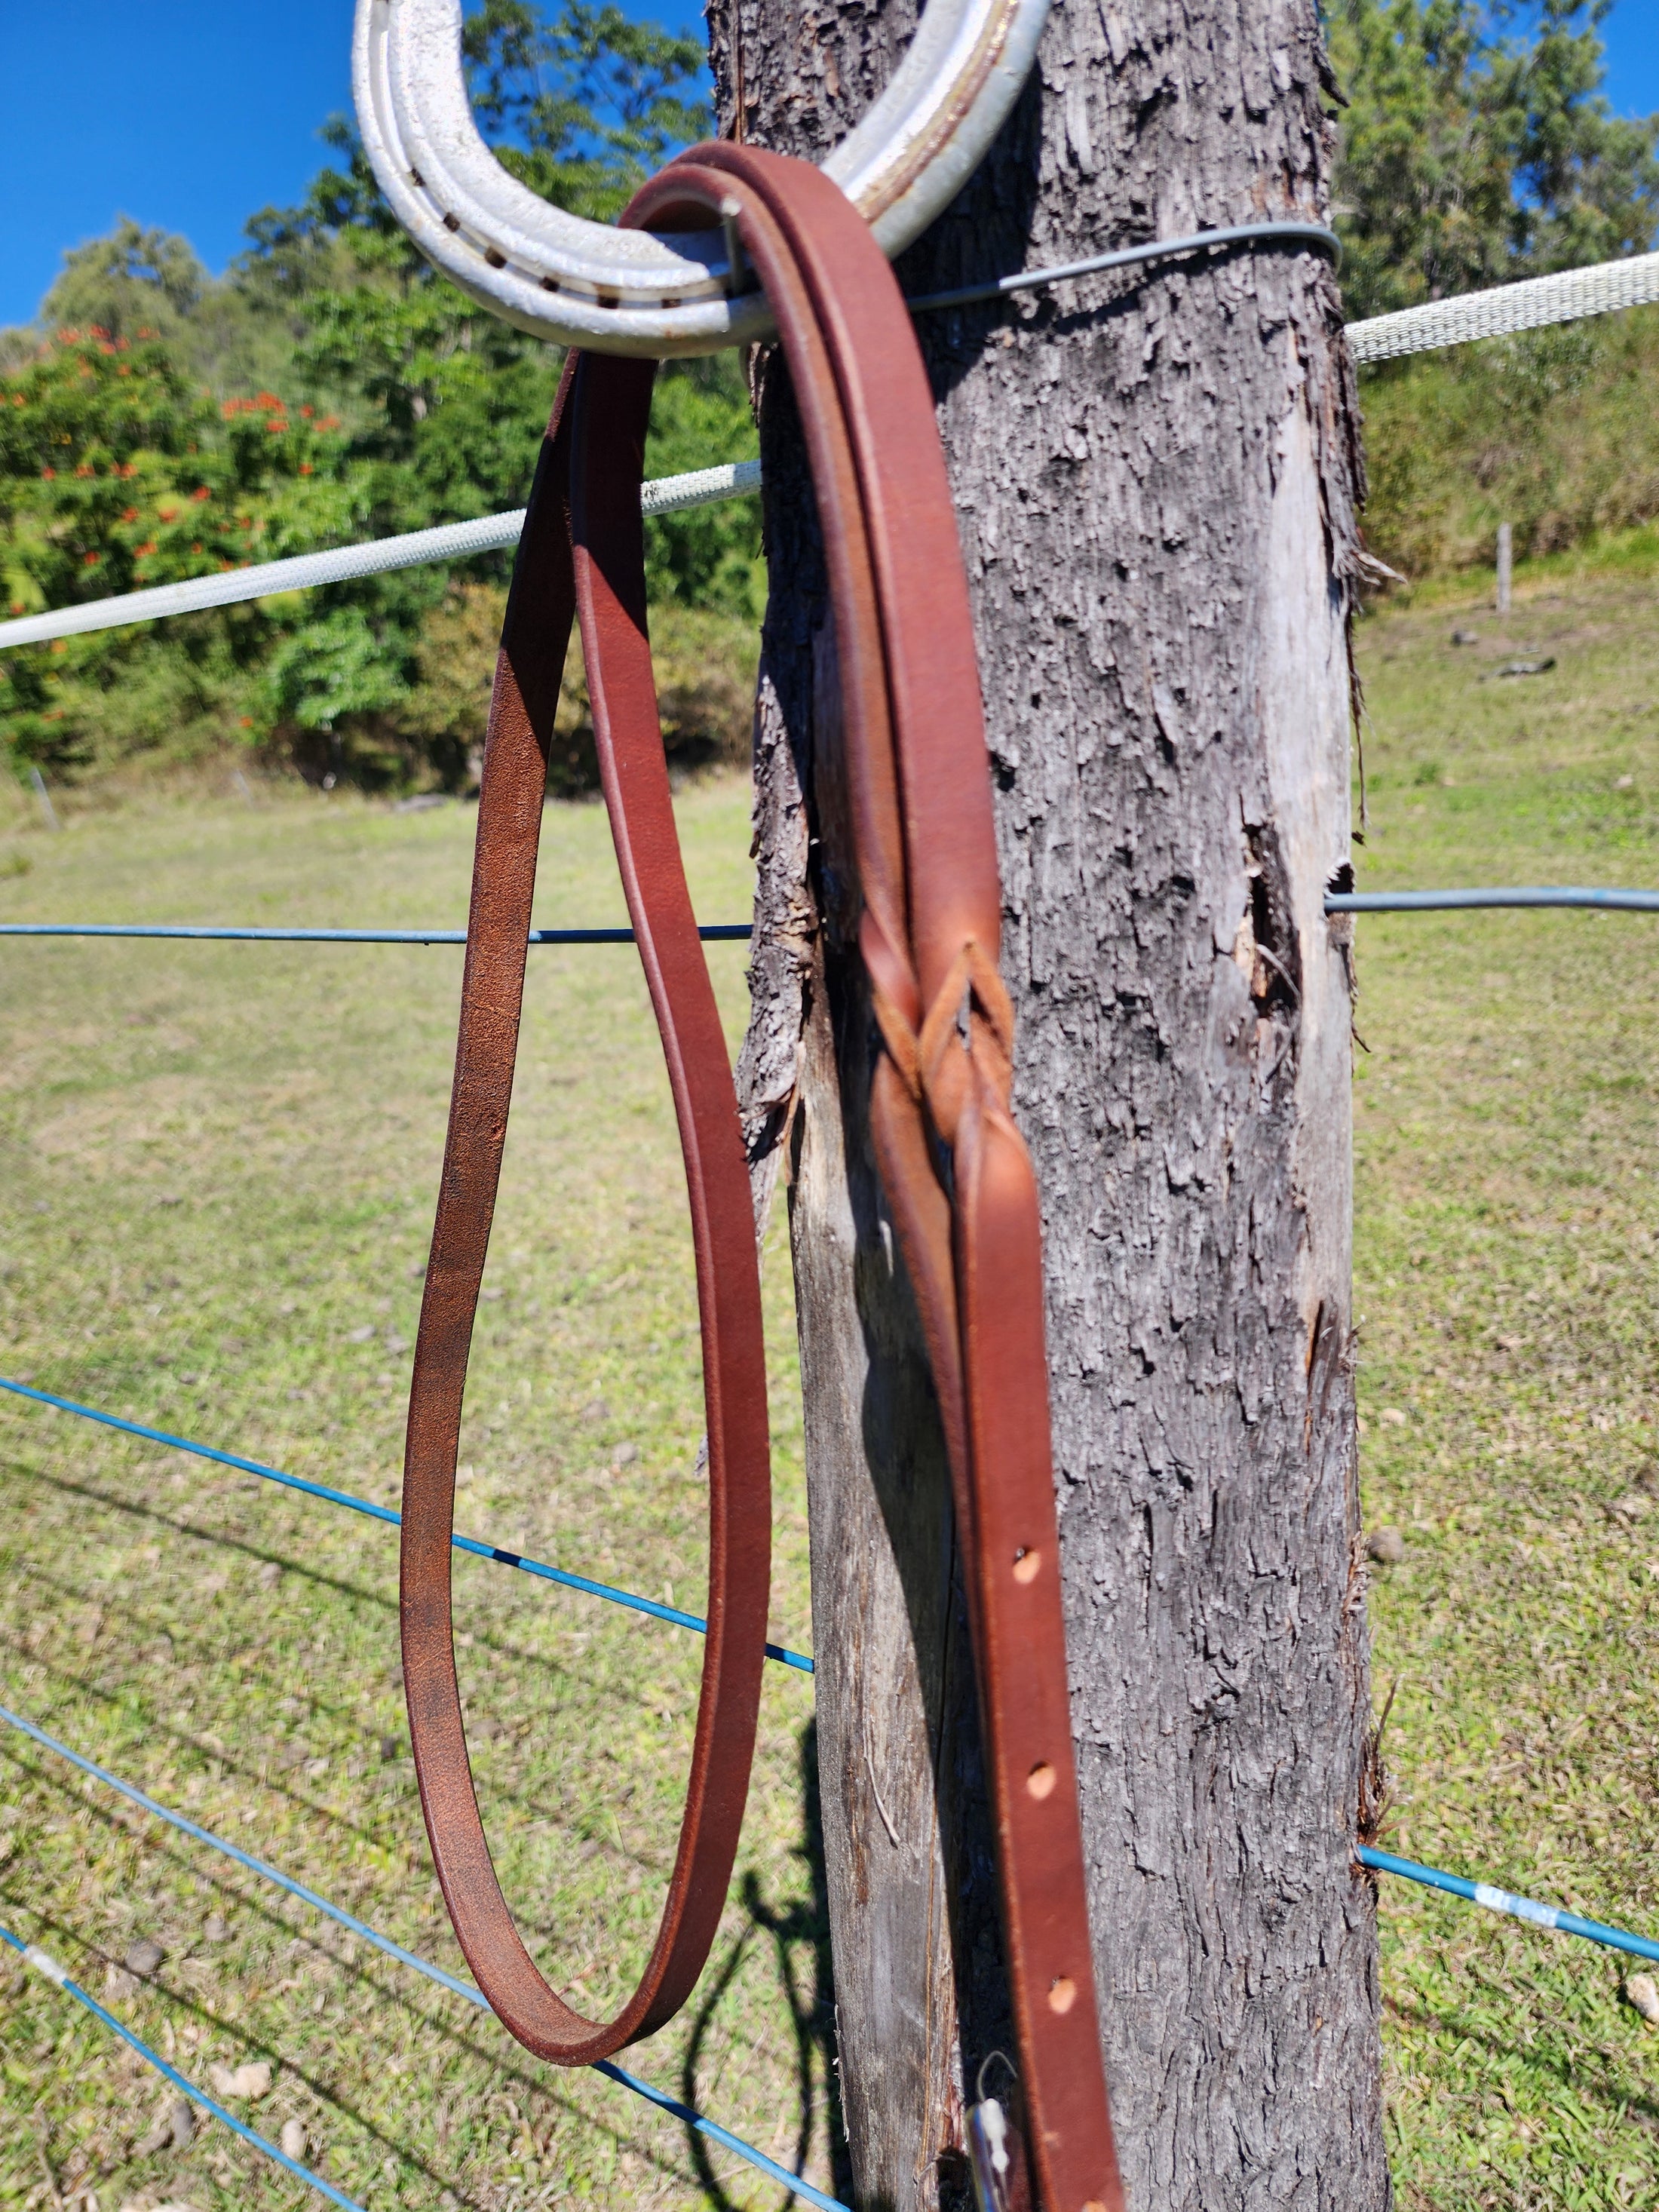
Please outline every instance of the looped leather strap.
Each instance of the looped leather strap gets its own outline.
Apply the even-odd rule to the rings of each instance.
[[[765,1429],[753,1231],[731,1083],[678,860],[646,641],[638,489],[650,366],[586,358],[567,380],[532,499],[510,603],[486,759],[454,1103],[411,1404],[404,1529],[404,1647],[424,1811],[456,1930],[484,1990],[514,2033],[544,2055],[576,2063],[658,2026],[685,1994],[713,1936],[731,1866],[751,1747],[765,1602]],[[835,624],[860,938],[882,1040],[870,1106],[879,1170],[920,1307],[946,1436],[968,1585],[1031,2172],[1044,2212],[1118,2212],[1122,2204],[1101,2059],[1073,1765],[1049,1437],[1038,1201],[1030,1160],[1010,1111],[1013,1012],[997,968],[1001,912],[989,780],[966,585],[932,398],[896,282],[854,208],[818,170],[752,148],[701,146],[645,186],[624,220],[662,229],[733,218],[776,318],[798,399],[822,521]],[[528,921],[540,771],[574,594],[579,606],[605,793],[674,1086],[696,1240],[711,1448],[711,1628],[685,1822],[658,1946],[635,1998],[608,2027],[582,2021],[548,1989],[523,1951],[490,1869],[465,1760],[448,1626],[448,1532],[461,1384],[505,1122]],[[567,484],[572,560],[559,554]]]
[[[426,1826],[452,1923],[481,1987],[511,2033],[544,2058],[575,2066],[607,2056],[670,2020],[690,1992],[712,1944],[731,1876],[752,1756],[769,1587],[769,1464],[757,1264],[737,1103],[721,1027],[680,862],[646,641],[639,486],[653,363],[617,363],[592,388],[567,371],[537,474],[506,617],[486,744],[454,1087],[411,1386],[404,1490],[401,1608],[406,1696]],[[452,1644],[450,1572],[454,1473],[466,1368],[508,1116],[549,745],[574,608],[579,598],[603,779],[631,916],[664,1043],[687,1172],[702,1327],[708,1449],[709,1601],[702,1691],[678,1849],[655,1944],[637,1990],[612,2021],[590,2021],[553,1990],[526,1954],[495,1878],[470,1771]]]

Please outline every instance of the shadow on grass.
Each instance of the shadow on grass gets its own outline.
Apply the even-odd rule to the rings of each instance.
[[[507,2079],[556,2106],[560,2112],[636,2153],[665,2179],[684,2179],[683,2171],[623,2127],[596,2119],[574,2099],[560,2094],[513,2057],[489,2048],[414,2000],[406,1990],[364,1970],[305,1936],[280,1910],[194,1868],[181,1852],[163,1844],[157,1852],[228,1901],[250,1911],[275,1930],[307,1944],[377,2002],[394,2005],[423,2028],[478,2064],[491,2082]],[[453,2189],[480,2212],[495,2203],[494,2184],[483,2183],[482,2195],[466,2194],[469,2185],[462,2177],[444,2174],[398,2141],[331,2083],[308,2069],[255,2028],[218,2012],[196,1991],[153,1978],[146,1985],[150,1994],[238,2043],[248,2053],[267,2056],[289,2080],[300,2083],[321,2104],[363,2132],[371,2144],[398,2157],[441,2189]],[[9,1906],[29,1913],[41,1930],[80,1949],[106,1968],[116,1962],[97,1945],[9,1886],[0,1892]],[[106,2178],[121,2171],[128,2160],[118,2160],[105,2168]],[[100,1817],[112,1828],[120,1826],[100,1808]],[[191,2061],[186,2057],[172,2062],[188,2073]],[[71,1968],[71,1978],[85,1984],[81,1971]]]
[[[744,1900],[750,1917],[699,2007],[682,2070],[682,2100],[695,2110],[697,2065],[715,2014],[756,1931],[770,1936],[795,2036],[799,2118],[793,2163],[797,2172],[809,2154],[821,2111],[828,2132],[834,2191],[846,2203],[852,2198],[851,2174],[837,2098],[827,1904],[817,1797],[815,1727],[810,1723],[800,1739],[805,1805],[802,1841],[794,1852],[811,1869],[811,1896],[776,1907],[769,1905],[753,1873],[744,1880]],[[228,1868],[204,1870],[168,1832],[144,1847],[183,1875],[316,1955],[378,2003],[392,2003],[432,2034],[488,2069],[492,2080],[507,2079],[641,2154],[664,2177],[679,2178],[681,2171],[622,2127],[599,2122],[513,2055],[486,2048],[377,1971],[377,1957],[351,1962],[298,1923],[302,1901],[286,1910],[279,1899],[238,1886]],[[400,2145],[364,2112],[249,2025],[219,2012],[197,1992],[154,1980],[149,1990],[256,2052],[265,2052],[320,2101],[441,2186],[462,2188]],[[90,1814],[113,1838],[131,1842],[133,1831],[115,1807],[87,1799],[70,1778],[55,1776],[0,1745],[0,1751],[22,1774],[78,1812]],[[689,2154],[697,2179],[720,2212],[739,2212],[714,2173],[708,2138],[687,2127]],[[5,1899],[107,1966],[112,1956],[7,1884]],[[485,2199],[465,2198],[482,2212]]]
[[[697,2110],[697,2071],[705,2039],[753,1937],[758,1934],[770,1938],[795,2037],[797,2121],[793,2160],[785,2160],[799,2174],[810,2152],[821,2113],[827,2135],[832,2192],[846,2204],[853,2201],[853,2176],[840,2110],[828,1895],[823,1840],[815,1721],[808,1723],[800,1735],[803,1832],[793,1855],[805,1865],[811,1879],[811,1895],[776,1905],[769,1903],[752,1870],[744,1878],[742,1899],[750,1917],[700,2002],[681,2068],[681,2100]],[[739,2212],[714,2171],[707,2138],[688,2128],[688,2148],[700,2181],[718,2212]]]
[[[11,1471],[53,1490],[158,1523],[173,1533],[240,1552],[249,1559],[271,1562],[323,1589],[395,1616],[397,1601],[378,1595],[321,1570],[294,1562],[241,1539],[203,1531],[157,1509],[112,1497],[91,1486],[10,1463]],[[325,1823],[367,1842],[379,1841],[378,1836],[335,1808],[303,1794],[224,1750],[201,1745],[192,1735],[149,1717],[150,1734],[164,1734],[178,1747],[213,1760],[246,1784],[269,1790]],[[485,1632],[475,1632],[474,1643],[492,1657],[539,1668],[571,1705],[588,1681],[557,1657],[529,1650]],[[504,1788],[485,1764],[481,1770],[494,1798],[542,1819],[552,1815],[573,1820],[579,1805],[543,1794],[538,1786]],[[131,1692],[131,1675],[113,1686],[50,1662],[23,1646],[17,1655],[45,1668],[59,1682],[112,1705]],[[305,1695],[313,1711],[361,1736],[361,1721],[356,1709],[319,1698],[309,1682]],[[108,1592],[86,1590],[36,1567],[32,1578],[73,1602],[110,1604]],[[131,1604],[125,1609],[137,1643],[147,1636],[174,1638],[173,1614],[149,1617]],[[605,1852],[648,1874],[665,1876],[668,1863],[595,1837]],[[199,1644],[200,1659],[211,1664],[223,1656],[205,1637]],[[474,1759],[490,1757],[486,1746],[474,1746]],[[614,1698],[614,1686],[607,1685],[603,1693],[608,1702]]]
[[[1522,2046],[1473,2022],[1456,2009],[1437,2010],[1420,2000],[1414,2004],[1392,1997],[1384,1999],[1384,2009],[1405,2023],[1428,2032],[1455,2036],[1462,2041],[1480,2046],[1499,2060],[1516,2060],[1531,2072],[1551,2080],[1559,2087],[1568,2088],[1652,2123],[1659,2123],[1659,2099],[1651,2094],[1620,2089],[1608,2070],[1590,2074],[1565,2053],[1553,2053],[1534,2045]],[[1617,2063],[1616,2054],[1600,2053],[1606,2067]]]

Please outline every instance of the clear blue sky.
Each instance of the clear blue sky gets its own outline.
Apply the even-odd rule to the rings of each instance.
[[[350,0],[288,0],[264,7],[228,0],[0,0],[0,325],[30,319],[66,248],[110,229],[118,214],[184,234],[216,271],[240,248],[245,219],[262,205],[295,202],[323,158],[314,132],[328,113],[349,107]],[[1606,27],[1613,104],[1624,113],[1659,111],[1659,0],[1619,0]],[[629,10],[688,27],[697,19],[696,0],[635,0]]]

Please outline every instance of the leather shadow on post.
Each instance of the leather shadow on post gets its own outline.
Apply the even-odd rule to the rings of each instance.
[[[678,862],[646,637],[639,492],[652,366],[589,356],[566,378],[514,575],[486,758],[455,1093],[411,1401],[404,1546],[404,1663],[424,1811],[452,1918],[482,1986],[513,2032],[544,2056],[577,2063],[660,2025],[685,1995],[712,1938],[732,1863],[753,1735],[766,1583],[764,1400],[752,1219],[731,1080]],[[856,209],[811,164],[725,143],[693,149],[637,194],[623,221],[662,230],[732,221],[778,322],[804,428],[825,540],[842,693],[860,939],[883,1042],[870,1108],[879,1170],[921,1310],[951,1462],[985,1737],[1030,2176],[1044,2212],[1121,2212],[1101,2054],[1073,1756],[1049,1437],[1038,1200],[1030,1160],[1010,1111],[1013,1017],[998,969],[1000,899],[975,644],[956,524],[930,392],[897,283]],[[711,1631],[685,1822],[658,1946],[639,1992],[609,2028],[582,2021],[549,1990],[522,1949],[489,1865],[466,1761],[448,1623],[449,1520],[465,1364],[499,1165],[522,982],[544,748],[573,596],[579,607],[605,794],[674,1086],[698,1255],[711,1459]],[[559,556],[566,496],[573,559]]]

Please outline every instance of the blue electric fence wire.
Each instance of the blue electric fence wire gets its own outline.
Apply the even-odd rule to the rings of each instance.
[[[483,2010],[491,2009],[482,1990],[407,1949],[320,1894],[161,1803],[55,1738],[36,1724],[0,1705],[0,1720],[175,1829],[212,1849],[304,1903],[397,1961]],[[754,2147],[688,2106],[607,2061],[593,2068],[730,2150],[825,2212],[848,2212],[838,2201],[813,2188]]]
[[[166,939],[270,942],[465,945],[465,930],[392,930],[264,927],[195,925],[0,923],[0,936]],[[635,934],[629,927],[532,930],[527,941],[532,946],[632,944]],[[745,941],[753,934],[751,924],[700,925],[698,935],[706,942]]]
[[[1474,1881],[1364,1845],[1357,1854],[1365,1866],[1443,1892],[1491,1910],[1549,1929],[1577,1936],[1649,1960],[1659,1960],[1659,1942],[1567,1912],[1484,1883]]]
[[[609,2061],[597,2062],[593,2069],[631,2088],[634,2092],[752,2164],[821,2212],[851,2212],[849,2208],[789,2172],[720,2126],[701,2117],[690,2107],[635,2077]]]
[[[1499,908],[1576,908],[1659,912],[1659,890],[1617,888],[1528,886],[1328,894],[1324,902],[1326,913],[1409,912]]]
[[[308,1887],[161,1803],[57,1739],[33,1723],[0,1705],[0,1720],[160,1820],[295,1897],[387,1954],[470,2001],[482,2004],[485,2002],[475,1988],[406,1949]]]
[[[1402,912],[1504,908],[1574,908],[1659,912],[1659,890],[1636,888],[1520,886],[1328,894],[1323,902],[1326,913]],[[467,933],[455,930],[368,930],[136,924],[79,925],[49,923],[0,923],[0,937],[60,937],[160,939],[277,942],[465,945]],[[635,942],[630,927],[532,931],[528,942],[532,945],[624,944]],[[699,936],[710,942],[746,942],[753,935],[750,923],[701,925]]]
[[[400,1528],[402,1516],[396,1510],[232,1454],[97,1410],[1,1376],[1,1389],[95,1423],[244,1472]],[[707,1633],[707,1621],[701,1617],[453,1532],[452,1547],[700,1633]],[[763,1647],[767,1657],[809,1675],[815,1670],[811,1658],[787,1648],[769,1644]]]
[[[181,2074],[78,1984],[57,1961],[38,1946],[28,1944],[0,1923],[0,1938],[48,1980],[73,1997],[166,2079],[260,2153],[346,2212],[364,2212],[364,2208],[234,2116],[200,2087]]]

